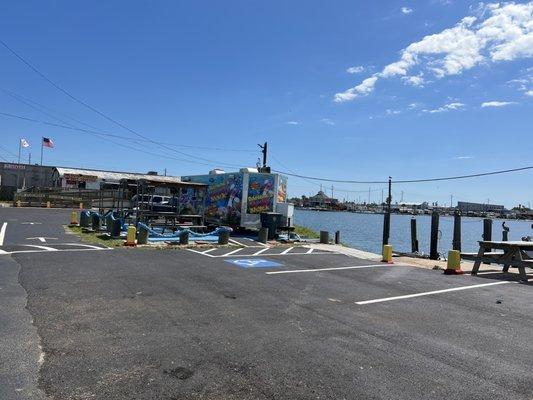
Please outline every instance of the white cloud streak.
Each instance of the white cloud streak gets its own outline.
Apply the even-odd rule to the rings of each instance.
[[[464,18],[455,26],[425,37],[421,40],[410,44],[402,52],[399,60],[387,65],[379,72],[365,79],[358,85],[343,92],[337,93],[333,99],[337,102],[344,102],[368,95],[373,92],[378,80],[404,76],[406,83],[412,84],[418,81],[415,77],[421,77],[420,73],[425,72],[440,79],[450,75],[457,75],[482,63],[510,61],[533,56],[533,1],[524,4],[506,3],[496,3],[484,5],[480,17],[469,16]]]
[[[488,102],[483,102],[481,105],[482,108],[493,107],[503,107],[517,104],[516,102],[500,101],[490,101]]]
[[[411,14],[413,11],[413,9],[403,6],[405,7],[401,7],[401,11],[404,15]]]
[[[437,113],[447,112],[449,111],[460,110],[464,108],[465,104],[458,102],[451,102],[453,103],[445,104],[445,105],[435,109],[428,110],[426,109],[422,110],[423,112],[432,114]]]
[[[366,69],[362,66],[354,66],[346,69],[346,72],[350,74],[357,74],[362,72]]]
[[[322,122],[322,123],[327,125],[334,126],[335,124],[335,122],[328,118],[323,118],[319,121]]]
[[[295,121],[290,121],[286,122],[287,125],[291,125],[294,126],[299,125],[299,122]]]

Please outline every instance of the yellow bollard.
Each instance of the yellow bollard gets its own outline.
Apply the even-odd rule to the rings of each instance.
[[[73,226],[77,226],[78,224],[78,216],[76,211],[72,211],[71,213],[70,224],[68,225]]]
[[[47,201],[46,206],[46,208],[51,208],[51,202],[49,201]]]
[[[79,209],[82,210],[83,208],[83,202],[80,202],[79,205]]]
[[[129,226],[127,230],[127,236],[126,241],[123,245],[128,246],[132,247],[136,246],[136,228],[133,226]]]
[[[383,248],[382,258],[382,262],[386,262],[390,264],[392,264],[392,245],[384,245]]]
[[[449,275],[459,275],[465,273],[461,270],[460,263],[460,252],[457,250],[450,250],[448,253],[447,267],[445,271],[444,270],[444,274]]]

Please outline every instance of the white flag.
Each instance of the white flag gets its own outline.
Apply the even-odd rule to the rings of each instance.
[[[21,137],[20,142],[21,146],[24,148],[30,147],[30,145],[26,139],[22,138]]]

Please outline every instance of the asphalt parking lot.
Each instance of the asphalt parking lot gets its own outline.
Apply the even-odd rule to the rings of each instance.
[[[513,275],[445,276],[439,271],[371,262],[335,253],[288,247],[274,250],[251,246],[230,254],[234,249],[201,250],[85,249],[74,236],[65,234],[61,225],[68,220],[68,211],[0,209],[0,226],[7,221],[0,259],[0,299],[2,323],[0,394],[1,399],[405,399],[533,399],[533,349],[530,338],[533,326],[532,285],[516,283]],[[30,237],[58,237],[44,242]],[[30,247],[37,245],[56,250]]]

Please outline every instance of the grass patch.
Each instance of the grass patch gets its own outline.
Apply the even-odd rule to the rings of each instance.
[[[111,238],[107,235],[100,233],[88,233],[82,232],[82,228],[78,226],[67,226],[66,230],[74,234],[80,238],[83,242],[94,244],[98,244],[103,245],[109,247],[124,247],[124,239],[115,239]]]
[[[312,239],[318,239],[319,237],[319,233],[309,228],[303,226],[297,225],[295,225],[295,229],[294,232],[300,236],[300,237]]]

